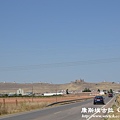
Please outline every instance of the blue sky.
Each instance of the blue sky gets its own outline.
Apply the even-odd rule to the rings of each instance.
[[[110,62],[112,58],[120,58],[120,7],[119,8],[120,2],[119,0],[114,1],[112,0],[98,0],[100,1],[92,0],[29,0],[0,0],[0,81],[13,82],[13,81],[20,82],[42,82],[63,83],[67,83],[81,78],[88,82],[100,82],[105,80],[108,81],[113,81],[117,82],[120,81],[120,77],[119,73],[120,69],[120,61]],[[84,61],[97,60],[101,59],[107,59],[109,63],[104,63],[98,62],[98,64],[81,64],[77,64],[73,66],[66,65],[69,62]],[[63,63],[64,65],[57,65],[56,67],[56,63]],[[41,67],[45,64],[50,67]]]

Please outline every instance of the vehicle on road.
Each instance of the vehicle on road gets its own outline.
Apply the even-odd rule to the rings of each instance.
[[[103,96],[95,96],[95,97],[93,101],[94,106],[96,104],[105,104],[104,101],[104,100]]]
[[[113,97],[113,95],[114,94],[110,93],[109,92],[108,97]]]

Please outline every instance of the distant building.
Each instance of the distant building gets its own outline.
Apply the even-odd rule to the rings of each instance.
[[[26,93],[22,95],[26,96],[31,96],[35,93],[31,92],[26,92]]]
[[[101,90],[99,94],[101,95],[103,95],[106,94],[102,91]]]
[[[63,95],[63,93],[57,93],[59,92],[55,93],[44,93],[41,95],[46,96],[50,96],[59,95]]]
[[[104,94],[107,94],[108,92],[108,90],[103,90]]]
[[[22,94],[20,95],[24,95],[24,90],[22,89],[18,89],[17,91],[17,95]]]
[[[75,83],[80,83],[84,82],[84,79],[78,79],[80,80],[75,80]]]

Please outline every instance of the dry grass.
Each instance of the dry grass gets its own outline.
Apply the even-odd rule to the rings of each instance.
[[[8,111],[6,107],[1,103],[0,104],[0,115],[7,114],[8,114]]]
[[[55,102],[68,100],[79,99],[91,98],[93,96],[85,95],[68,95],[64,96],[60,96],[46,97],[41,97],[33,98],[33,102],[31,98],[20,98],[22,97],[17,98],[11,97],[13,98],[0,98],[0,115],[9,114],[16,113],[20,112],[33,110],[36,109],[40,109],[45,107],[49,104]]]
[[[117,95],[116,104],[115,103],[112,107],[114,111],[114,113],[108,114],[112,116],[113,115],[119,117],[117,118],[109,118],[104,120],[120,120],[120,112],[117,111],[117,110],[120,106],[120,94],[118,97]]]
[[[5,99],[5,103],[16,103],[16,99],[18,103],[23,102],[30,102],[34,101],[35,102],[40,102],[38,103],[43,102],[47,102],[52,103],[58,101],[56,102],[60,101],[71,100],[75,99],[79,99],[84,98],[82,99],[86,98],[90,98],[93,96],[88,95],[91,93],[80,93],[82,94],[75,95],[73,94],[72,96],[72,94],[60,96],[56,96],[42,97],[32,97],[34,98],[30,97],[14,97],[0,98],[0,103],[3,103]]]
[[[5,106],[2,104],[0,104],[0,115],[9,114],[16,113],[20,112],[33,110],[36,109],[40,109],[45,107],[50,103],[44,102],[23,102],[19,103],[17,105],[15,104],[5,104]]]
[[[120,106],[120,95],[118,96],[117,97],[117,101],[116,101],[118,106]]]

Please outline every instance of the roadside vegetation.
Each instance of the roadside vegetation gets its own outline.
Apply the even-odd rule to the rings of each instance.
[[[120,120],[120,112],[119,113],[118,110],[119,107],[119,112],[120,110],[120,96],[119,94],[116,98],[116,102],[115,103],[112,107],[114,111],[115,112],[108,115],[115,116],[114,118],[107,118],[103,120]]]
[[[28,111],[36,109],[38,109],[46,107],[49,103],[45,102],[22,102],[18,103],[17,104],[15,103],[10,103],[4,104],[0,103],[0,115],[10,114],[15,113],[21,112]]]
[[[88,98],[86,99],[93,97],[88,95],[89,94],[83,93],[85,94],[72,95],[70,94],[62,96],[61,95],[57,96],[44,96],[38,97],[32,96],[34,97],[5,97],[5,96],[0,98],[0,115],[10,114],[22,112],[27,111],[38,109],[40,109],[44,108],[50,104],[56,102],[71,100],[78,99],[84,99]]]
[[[32,96],[34,97],[30,96],[26,96],[22,97],[17,95],[8,97],[7,95],[0,97],[0,117],[1,115],[10,114],[17,113],[27,111],[38,109],[40,109],[44,108],[52,102],[48,100],[49,99],[53,98],[52,99],[54,100],[55,98],[56,100],[56,96],[42,96],[38,97]],[[57,97],[61,97],[60,95],[58,96]],[[47,100],[44,101],[44,99],[47,99]]]
[[[92,91],[88,88],[86,88],[81,92],[90,92]]]

